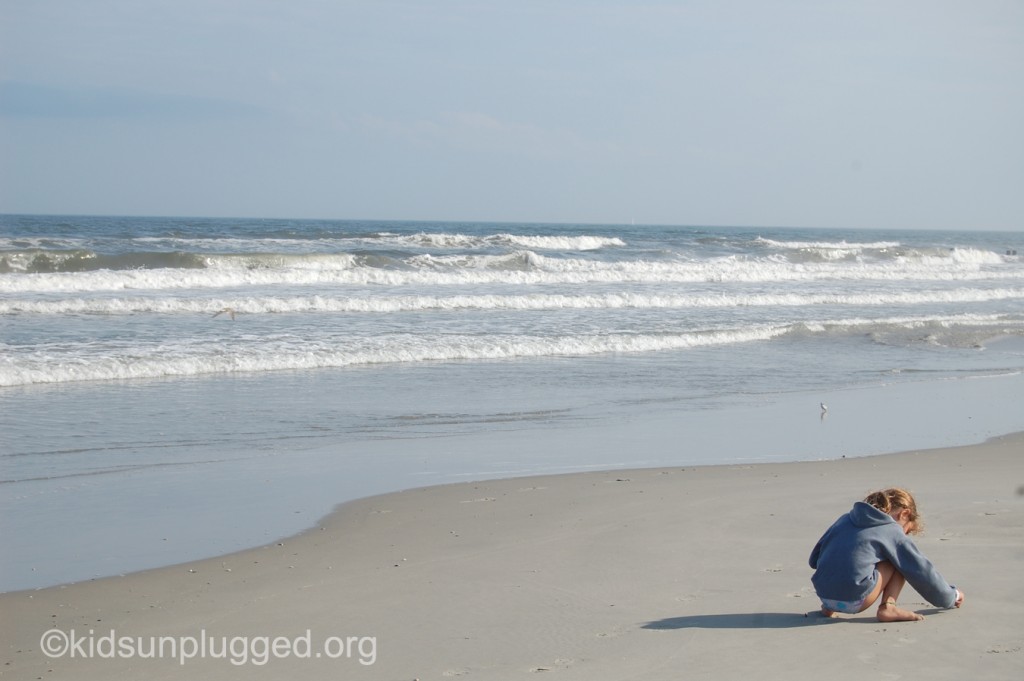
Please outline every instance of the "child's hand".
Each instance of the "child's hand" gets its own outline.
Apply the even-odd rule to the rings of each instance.
[[[960,608],[964,599],[964,595],[958,588],[957,593],[957,597],[955,603],[953,607]]]

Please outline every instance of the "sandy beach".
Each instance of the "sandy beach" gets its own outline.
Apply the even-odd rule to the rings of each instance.
[[[1018,575],[1024,552],[1024,433],[973,446],[818,462],[599,472],[457,484],[413,490],[349,502],[302,535],[228,556],[59,587],[0,595],[1,677],[12,679],[446,679],[563,678],[567,679],[792,678],[858,678],[1017,679],[1024,670],[1024,587]],[[967,597],[961,610],[937,611],[907,586],[900,604],[927,615],[922,623],[878,624],[872,613],[829,620],[817,614],[818,603],[809,585],[808,553],[825,528],[865,493],[892,484],[914,491],[926,526],[917,544]]]

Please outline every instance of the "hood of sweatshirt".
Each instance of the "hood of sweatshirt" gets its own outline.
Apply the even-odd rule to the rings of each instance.
[[[897,522],[892,517],[878,509],[864,502],[856,502],[850,513],[850,517],[855,526],[862,528],[873,527]]]

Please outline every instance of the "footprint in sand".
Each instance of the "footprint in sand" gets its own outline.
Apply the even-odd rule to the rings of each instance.
[[[1021,652],[1021,647],[1019,646],[1012,647],[1004,646],[994,646],[990,648],[985,652],[992,654],[1013,653],[1017,653]]]
[[[812,597],[816,597],[813,591],[813,588],[809,587],[804,587],[798,592],[792,592],[786,595],[789,597],[795,598]]]

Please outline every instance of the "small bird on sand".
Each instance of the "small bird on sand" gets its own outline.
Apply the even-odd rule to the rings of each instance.
[[[233,308],[229,307],[225,307],[213,315],[213,318],[215,318],[222,314],[228,314],[231,320],[235,320],[235,316],[236,314]]]
[[[820,404],[821,410],[823,413],[828,412],[828,408],[827,405],[822,402]]]

